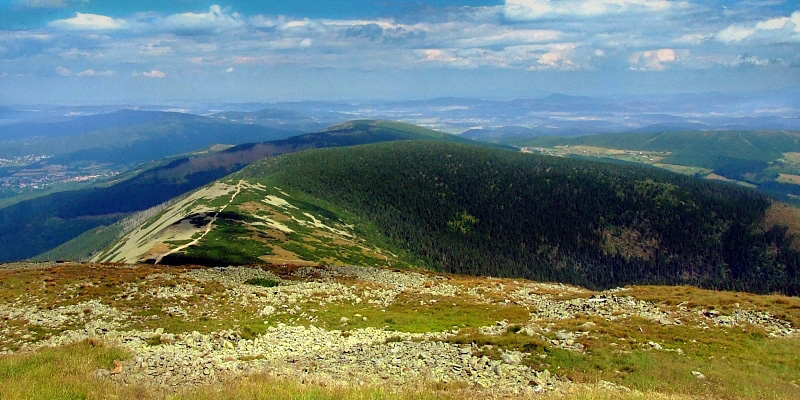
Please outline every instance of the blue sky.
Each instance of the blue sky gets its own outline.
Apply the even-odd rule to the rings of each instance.
[[[800,89],[800,5],[795,1],[771,0],[724,1],[672,0],[445,0],[411,1],[384,0],[226,1],[0,0],[0,104],[29,103],[74,104],[142,102],[413,99],[447,96],[502,98],[533,97],[552,92],[599,96],[610,95]]]

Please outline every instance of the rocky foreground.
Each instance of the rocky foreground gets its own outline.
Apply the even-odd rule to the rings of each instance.
[[[147,383],[166,391],[234,379],[241,375],[262,373],[325,385],[377,385],[397,388],[422,382],[496,397],[567,390],[578,381],[626,391],[627,378],[636,373],[615,365],[595,374],[563,361],[636,355],[673,361],[689,384],[709,389],[725,383],[726,376],[714,377],[714,370],[700,370],[709,353],[713,359],[722,340],[759,341],[795,344],[800,333],[794,326],[800,306],[796,299],[700,291],[695,289],[635,287],[594,292],[577,287],[508,279],[480,278],[372,268],[332,266],[296,266],[207,268],[76,264],[8,264],[0,268],[0,354],[25,353],[89,340],[124,349],[131,355],[95,372],[98,377],[123,385]],[[789,393],[798,387],[791,374],[779,376]]]

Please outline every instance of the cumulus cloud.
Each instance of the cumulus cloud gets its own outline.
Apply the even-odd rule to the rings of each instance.
[[[140,73],[135,71],[132,75],[133,77],[154,78],[164,78],[166,77],[166,73],[162,71],[154,69],[148,72],[142,72]]]
[[[687,44],[691,44],[695,45],[703,43],[707,41],[715,35],[711,33],[688,33],[690,34],[685,34],[673,40],[673,43]]]
[[[68,30],[116,30],[126,28],[128,25],[126,21],[122,19],[117,19],[103,15],[93,14],[88,14],[77,12],[76,13],[75,17],[64,19],[56,20],[50,23],[49,26],[54,28]]]
[[[552,43],[548,44],[518,45],[510,46],[501,49],[481,48],[459,49],[438,49],[438,48],[419,50],[417,55],[419,60],[423,62],[430,62],[452,67],[463,68],[470,68],[487,67],[534,70],[557,70],[568,71],[584,69],[588,67],[585,56],[593,54],[593,50],[587,49],[584,56],[579,57],[577,50],[580,45],[573,43]]]
[[[688,57],[688,51],[684,51],[667,48],[662,49],[643,51],[634,53],[630,58],[630,70],[647,71],[661,71],[665,70],[668,64],[677,62]]]
[[[87,69],[83,71],[78,73],[77,75],[81,77],[112,77],[116,75],[115,71],[111,70],[100,71],[96,71],[93,69]]]
[[[160,58],[145,66],[157,66],[175,76],[186,71],[220,75],[243,64],[260,65],[292,64],[312,68],[411,68],[434,65],[445,68],[496,68],[530,70],[630,69],[656,71],[681,68],[719,68],[723,66],[789,66],[773,61],[780,59],[796,62],[797,58],[786,36],[795,34],[800,11],[787,17],[769,18],[743,23],[754,14],[723,15],[723,11],[706,9],[687,18],[686,12],[696,7],[685,1],[651,0],[507,0],[505,5],[493,7],[468,7],[444,10],[440,13],[405,15],[401,21],[390,18],[334,19],[265,15],[240,15],[231,9],[214,5],[200,12],[165,14],[147,12],[125,15],[120,19],[91,14],[76,14],[74,18],[52,22],[49,27],[37,30],[0,31],[0,42],[6,49],[1,58],[25,60],[36,56],[56,58],[47,68],[50,72],[58,63],[87,59],[88,65],[100,65],[129,75],[128,64],[132,57],[151,56]],[[746,51],[767,58],[757,59],[747,56],[735,62],[742,49],[725,45],[724,38],[728,43],[754,45]],[[166,76],[161,70],[133,73],[136,77],[156,78]],[[87,66],[63,64],[74,69],[77,76]],[[762,51],[756,47],[766,43],[771,47]]]
[[[177,33],[191,35],[217,32],[244,27],[245,23],[240,14],[235,12],[230,12],[216,4],[209,7],[209,12],[203,13],[188,12],[170,15],[158,23],[163,29],[176,32]]]
[[[59,66],[55,68],[55,70],[56,74],[60,76],[70,76],[72,75],[72,71],[69,69],[62,66]]]
[[[778,43],[783,43],[800,42],[800,11],[795,11],[788,17],[781,17],[768,19],[752,24],[737,24],[731,25],[720,31],[715,35],[716,39],[722,42],[730,44],[739,44],[745,42]]]
[[[231,73],[235,72],[235,69],[232,67],[230,67],[225,70],[226,73]]]
[[[547,69],[562,70],[576,70],[581,69],[581,66],[571,58],[571,53],[575,46],[573,45],[561,45],[547,52],[540,55],[537,60],[538,65],[533,65],[528,69],[535,70]]]
[[[607,14],[614,14],[635,11],[663,11],[680,6],[684,6],[688,3],[679,1],[659,0],[505,0],[504,15],[511,20],[532,20],[562,16],[572,16],[589,17]]]
[[[448,52],[441,49],[425,49],[420,51],[423,56],[425,61],[433,61],[449,63],[457,61],[458,59]]]

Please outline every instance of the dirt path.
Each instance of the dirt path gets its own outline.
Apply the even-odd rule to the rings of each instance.
[[[204,229],[202,234],[197,238],[190,242],[172,249],[169,251],[158,256],[155,261],[155,264],[159,264],[163,258],[170,255],[181,251],[189,247],[197,244],[212,230],[213,226],[217,219],[219,214],[224,211],[227,207],[231,205],[235,198],[240,193],[243,181],[241,179],[237,185],[236,191],[228,202],[216,212]]]

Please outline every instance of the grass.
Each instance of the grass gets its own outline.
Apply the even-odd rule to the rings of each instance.
[[[46,349],[33,354],[24,354],[0,357],[0,399],[8,400],[27,399],[55,400],[72,399],[99,399],[106,398],[107,394],[124,390],[115,386],[110,382],[103,382],[91,377],[96,370],[102,368],[110,369],[114,360],[121,360],[127,357],[126,353],[118,349],[96,346],[88,342],[83,342],[78,344],[55,349]]]
[[[304,307],[305,311],[315,317],[318,325],[330,329],[349,330],[370,327],[384,328],[393,331],[415,333],[451,331],[455,329],[474,328],[493,324],[497,321],[505,319],[516,322],[524,321],[528,316],[527,310],[520,306],[508,305],[476,304],[469,299],[434,296],[411,295],[401,294],[387,307],[362,303],[354,304],[345,302],[330,304],[321,307],[313,302]],[[342,317],[348,318],[347,324],[341,321]]]
[[[249,238],[253,234],[240,221],[220,217],[215,223],[214,228],[196,245],[187,248],[185,252],[187,258],[197,261],[205,260],[207,265],[235,265],[256,264],[261,262],[259,257],[273,253],[271,246]],[[170,262],[174,264],[175,260]]]

